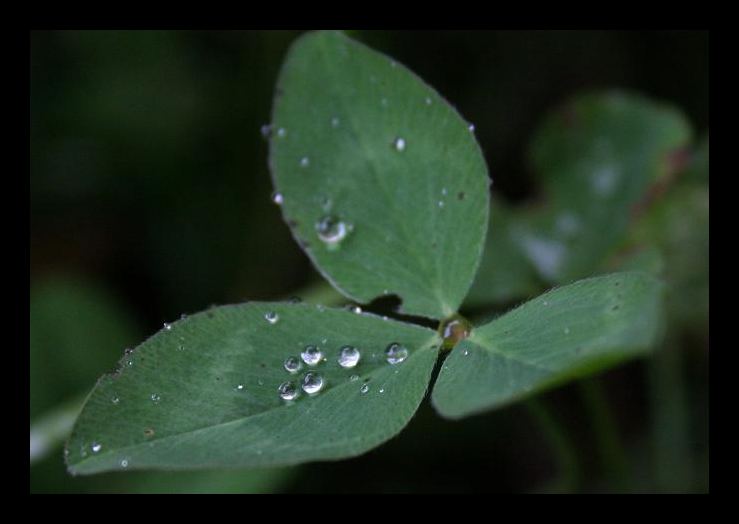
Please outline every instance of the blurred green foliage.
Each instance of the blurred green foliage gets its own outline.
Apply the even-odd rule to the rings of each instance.
[[[549,195],[526,158],[535,131],[548,113],[579,93],[604,88],[625,88],[683,111],[695,137],[664,183],[655,188],[637,220],[628,224],[625,238],[593,272],[637,266],[660,273],[669,285],[667,336],[656,358],[609,372],[599,379],[607,408],[612,411],[616,444],[625,449],[621,481],[603,461],[591,418],[600,405],[591,388],[564,387],[536,399],[551,410],[547,416],[519,405],[454,423],[439,419],[425,404],[404,433],[386,445],[354,460],[263,472],[129,473],[72,479],[64,470],[61,446],[31,467],[31,492],[378,491],[704,491],[708,490],[708,32],[379,32],[357,31],[352,35],[410,67],[473,121],[494,181],[490,245],[499,248],[500,272],[481,267],[499,294],[470,295],[468,314],[494,316],[509,304],[546,288],[546,280],[516,250],[510,226],[530,220]],[[90,391],[98,376],[112,369],[126,346],[136,344],[167,320],[220,303],[279,298],[295,294],[321,280],[293,240],[269,197],[272,190],[260,127],[268,122],[277,70],[297,32],[59,31],[31,33],[31,201],[30,422]],[[580,468],[577,475],[561,482],[565,468]],[[568,451],[567,439],[579,444]]]

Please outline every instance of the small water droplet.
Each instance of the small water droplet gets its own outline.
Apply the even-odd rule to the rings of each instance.
[[[163,325],[164,329],[170,331],[172,328],[171,324],[166,322]]]
[[[401,137],[396,137],[393,142],[393,145],[396,150],[400,152],[404,151],[406,147],[406,140]]]
[[[431,105],[432,103],[432,99],[430,97],[426,97],[425,100],[426,105]]]
[[[358,363],[360,359],[360,351],[356,347],[350,346],[345,346],[341,348],[340,353],[338,360],[339,365],[344,368],[351,368],[355,367]]]
[[[124,355],[128,355],[132,353],[133,351],[133,349],[131,348],[125,348],[124,351]]]
[[[281,138],[283,138],[286,136],[287,132],[284,128],[279,128],[277,132],[277,136]]]
[[[360,391],[362,394],[366,394],[369,390],[369,385],[367,384],[363,384],[360,389]]]
[[[152,393],[150,397],[150,398],[154,403],[158,403],[159,402],[161,398],[160,395],[156,394],[157,393]]]
[[[438,207],[443,208],[444,206],[444,202],[440,200],[439,202],[438,200]]]
[[[308,372],[305,376],[303,380],[302,389],[307,393],[312,395],[318,393],[322,389],[324,385],[324,381],[322,377],[318,373]]]
[[[129,464],[128,460],[126,459],[122,459],[120,462],[120,466],[123,468],[127,468]]]
[[[283,400],[290,401],[295,399],[298,395],[298,390],[292,382],[284,382],[278,387],[278,391],[280,396]]]
[[[266,124],[262,126],[260,130],[261,134],[264,139],[269,139],[271,135],[272,131],[272,127],[270,124]]]
[[[128,360],[127,363],[128,366],[132,366],[133,364],[133,360]]]
[[[266,321],[270,323],[270,324],[274,324],[278,322],[279,318],[279,316],[276,312],[272,311],[265,313],[264,317]]]
[[[100,443],[94,442],[93,442],[91,446],[91,449],[93,453],[97,453],[101,450],[102,446]]]
[[[465,349],[463,353],[465,355],[463,356],[468,356],[469,354],[469,350]]]
[[[442,188],[441,193],[444,197],[445,196],[449,193],[448,192],[447,188]]]
[[[380,388],[379,391],[379,393],[384,393],[385,389],[384,391],[384,388]]]
[[[403,346],[397,343],[391,343],[386,349],[385,353],[387,362],[393,365],[398,364],[402,362],[407,358],[408,354],[408,350]]]
[[[362,308],[359,306],[357,305],[353,305],[349,307],[350,311],[356,314],[361,314],[362,312]]]
[[[113,398],[112,396],[111,402],[114,404],[118,404],[120,401],[119,397],[115,396]]]
[[[349,229],[347,225],[337,217],[333,215],[327,215],[320,219],[315,227],[321,241],[322,241],[330,246],[338,245],[347,235]]]
[[[340,124],[340,119],[337,117],[332,117],[331,121],[331,125],[333,128],[337,128]]]
[[[544,300],[546,301],[543,301],[543,305],[546,306],[550,305],[549,304],[548,301]]]
[[[301,358],[307,365],[312,366],[316,365],[320,362],[323,357],[321,350],[317,347],[312,345],[307,345],[301,353]]]
[[[284,200],[282,193],[278,192],[274,192],[272,195],[272,201],[276,204],[281,206]]]
[[[302,365],[301,360],[294,356],[289,356],[284,362],[284,366],[285,370],[291,373],[297,373],[301,369]]]
[[[300,166],[304,168],[309,166],[310,164],[310,159],[307,157],[302,157],[300,161]]]
[[[244,389],[244,385],[242,384],[238,384],[240,385],[237,385],[235,389],[239,391],[243,391]]]
[[[359,380],[360,377],[357,375],[351,375],[349,379],[351,382],[355,382],[355,381]]]
[[[475,125],[471,123],[468,125],[468,129],[470,132],[474,132],[475,130]]]

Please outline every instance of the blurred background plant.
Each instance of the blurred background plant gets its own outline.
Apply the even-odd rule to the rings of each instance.
[[[636,267],[660,274],[668,284],[666,337],[651,359],[637,361],[503,409],[456,422],[441,420],[425,402],[406,430],[386,445],[352,460],[262,471],[117,473],[81,478],[66,475],[61,448],[83,399],[100,375],[112,369],[125,348],[138,344],[168,320],[218,304],[255,300],[280,300],[292,295],[323,303],[343,303],[309,264],[272,203],[266,144],[258,130],[269,121],[274,83],[286,50],[299,32],[64,31],[31,33],[31,239],[30,342],[31,492],[213,492],[630,491],[704,492],[708,490],[708,32],[409,32],[353,31],[351,35],[409,66],[473,121],[493,179],[493,211],[487,251],[464,312],[473,317],[491,317],[553,285],[607,271]],[[611,184],[603,169],[607,161],[624,176],[629,189],[614,206],[594,205],[577,179],[578,172],[602,192]]]

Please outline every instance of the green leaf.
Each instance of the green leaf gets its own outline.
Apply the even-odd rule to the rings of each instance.
[[[673,170],[675,153],[685,147],[690,139],[690,129],[683,115],[673,109],[630,94],[614,92],[581,96],[549,116],[538,130],[532,143],[530,154],[533,167],[549,204],[527,223],[523,224],[517,238],[522,248],[543,278],[550,282],[563,283],[592,274],[624,239],[637,206],[647,195],[649,189]]]
[[[589,374],[641,353],[651,347],[660,331],[661,321],[660,312],[662,284],[648,274],[635,272],[615,274],[583,280],[548,292],[483,326],[473,330],[469,338],[459,343],[445,361],[433,391],[432,401],[439,413],[448,418],[458,418],[512,402],[532,393],[576,377]]]
[[[524,218],[527,210],[515,209],[499,198],[492,198],[490,223],[481,265],[464,304],[469,307],[479,307],[529,297],[542,290],[543,284],[534,267],[524,253],[516,237],[517,224]]]
[[[305,35],[292,46],[280,75],[274,106],[270,147],[270,164],[276,190],[283,196],[282,213],[299,243],[323,275],[341,292],[362,304],[384,294],[397,294],[402,300],[401,312],[437,318],[455,313],[470,286],[479,263],[488,222],[489,180],[483,156],[466,121],[437,93],[402,65],[337,32],[322,32]],[[329,234],[318,235],[322,223]]]
[[[330,460],[359,455],[392,437],[404,427],[423,398],[437,354],[438,336],[431,330],[370,315],[306,304],[253,303],[220,307],[180,320],[159,332],[121,360],[118,373],[102,377],[85,404],[67,447],[69,471],[83,474],[122,469],[202,469],[288,465],[317,460]],[[314,369],[325,381],[323,390],[313,398],[303,393],[293,402],[282,401],[277,388],[287,380],[297,385],[309,368],[305,363],[300,373],[292,375],[283,367],[286,358],[300,354],[307,345],[319,346],[327,359]],[[336,363],[340,348],[347,344],[358,347],[362,355],[357,367],[345,370]],[[383,351],[394,341],[409,349],[409,357],[401,364],[389,365]],[[278,319],[274,324],[265,319],[268,313],[276,313]],[[359,391],[366,380],[369,392]],[[351,382],[354,373],[361,378]]]

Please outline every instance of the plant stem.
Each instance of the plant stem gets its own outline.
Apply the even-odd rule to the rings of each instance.
[[[617,490],[621,491],[626,488],[627,466],[627,457],[620,438],[618,428],[601,381],[598,377],[588,377],[578,382],[582,399],[594,432],[600,462],[607,479],[612,480]]]
[[[555,457],[560,478],[556,483],[559,490],[572,493],[579,491],[580,481],[580,467],[577,456],[576,450],[564,427],[552,416],[551,412],[539,398],[532,398],[524,403],[529,413],[537,423],[542,431]]]

